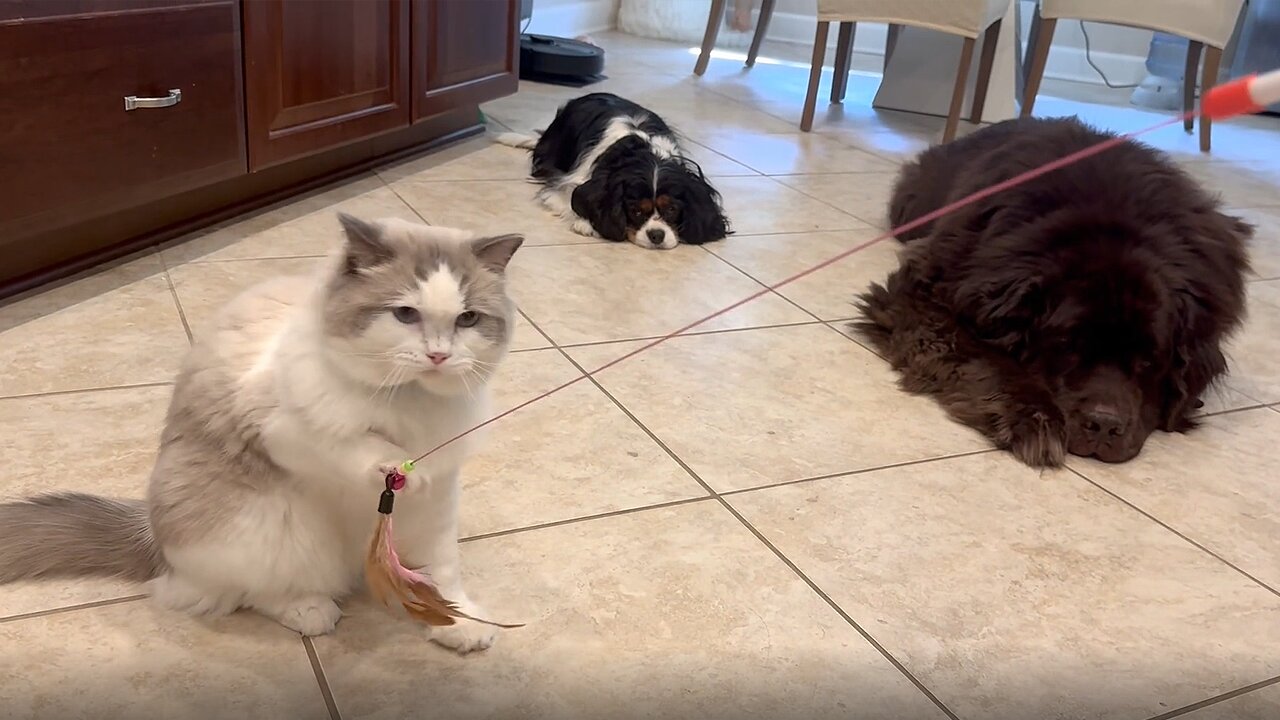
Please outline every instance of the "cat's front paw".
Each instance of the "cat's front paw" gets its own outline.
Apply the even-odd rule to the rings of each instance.
[[[260,612],[276,620],[282,625],[307,637],[327,634],[333,630],[342,616],[341,610],[331,598],[320,596],[310,596],[287,601],[258,604],[254,605]]]
[[[405,473],[402,462],[391,461],[378,464],[373,472],[376,477],[376,482],[380,488],[386,489],[390,481],[391,488],[399,494],[413,492],[423,484],[424,474],[414,469]]]
[[[431,629],[431,641],[462,654],[485,650],[492,646],[496,638],[496,627],[463,618],[457,618],[455,624],[448,626],[436,626]],[[466,613],[475,617],[483,617],[483,610],[469,603],[461,607]]]

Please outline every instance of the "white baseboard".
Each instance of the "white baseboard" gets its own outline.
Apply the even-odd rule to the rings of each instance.
[[[535,1],[531,18],[526,32],[570,38],[585,34],[610,30],[616,25],[617,0],[578,0],[569,2],[553,3],[540,3]]]
[[[1086,61],[1084,48],[1055,41],[1044,73],[1047,78],[1102,85],[1102,80]],[[816,19],[811,15],[776,12],[770,24],[767,37],[771,41],[803,46],[806,50],[801,56],[808,57],[807,48],[811,47],[816,28]],[[1094,62],[1102,69],[1113,84],[1138,84],[1146,75],[1146,55],[1131,55],[1095,50],[1090,53]],[[857,54],[881,59],[884,54],[887,29],[884,24],[859,24],[855,37],[854,49]],[[828,50],[834,50],[836,43],[836,33],[831,31],[828,40]]]

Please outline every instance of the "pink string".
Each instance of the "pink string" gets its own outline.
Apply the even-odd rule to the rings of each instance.
[[[821,270],[887,239],[924,225],[973,203],[1108,150],[1136,137],[1183,121],[1198,114],[1191,112],[1159,122],[1155,125],[1105,140],[985,188],[846,250],[826,260],[760,290],[713,313],[660,337],[593,370],[580,375],[509,409],[443,442],[414,459],[416,463],[459,440],[493,423],[652,348],[726,314],[754,300]]]

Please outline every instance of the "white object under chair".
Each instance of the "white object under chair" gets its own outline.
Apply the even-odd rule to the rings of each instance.
[[[857,22],[887,23],[890,29],[886,50],[886,61],[892,51],[898,28],[905,26],[921,27],[964,37],[952,99],[943,135],[943,142],[953,139],[956,134],[977,39],[981,36],[983,41],[970,119],[974,122],[980,121],[989,81],[1002,19],[1010,7],[1010,0],[817,0],[817,23],[808,89],[800,126],[803,131],[811,131],[830,25],[837,21],[839,28],[831,102],[841,102],[844,97]],[[725,10],[727,0],[713,0],[700,54],[694,72],[700,76],[705,71]],[[753,66],[773,11],[775,0],[763,0],[754,38],[748,53],[747,66]]]
[[[1215,85],[1219,74],[1223,50],[1231,38],[1245,0],[1040,0],[1028,44],[1029,69],[1021,113],[1024,117],[1031,114],[1044,71],[1056,24],[1060,18],[1117,24],[1175,34],[1189,39],[1184,86],[1184,111],[1189,112],[1194,106],[1196,70],[1203,50],[1204,60],[1201,81],[1201,97]],[[1202,117],[1200,125],[1200,148],[1203,153],[1210,151],[1211,121]],[[1185,121],[1188,132],[1193,128],[1193,118]]]

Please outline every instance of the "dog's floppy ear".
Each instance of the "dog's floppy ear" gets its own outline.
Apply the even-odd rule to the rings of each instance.
[[[1167,315],[1172,341],[1172,362],[1165,384],[1160,423],[1164,431],[1186,431],[1196,424],[1186,417],[1195,408],[1202,395],[1216,379],[1227,372],[1227,361],[1221,349],[1222,340],[1239,325],[1244,315],[1244,291],[1242,277],[1248,266],[1244,248],[1255,229],[1238,218],[1212,211],[1197,215],[1186,231],[1199,235],[1203,240],[1231,250],[1224,265],[1207,264],[1199,267],[1193,280],[1172,293]]]
[[[696,245],[723,239],[732,232],[729,222],[721,207],[719,194],[708,182],[700,170],[686,172],[686,177],[682,180],[681,201],[683,205],[677,230],[681,243]]]
[[[1172,302],[1174,307],[1172,360],[1164,391],[1160,422],[1161,429],[1167,432],[1181,432],[1191,429],[1196,424],[1187,418],[1188,414],[1197,407],[1196,403],[1216,378],[1227,372],[1227,363],[1209,315],[1198,299],[1189,292],[1177,292]]]
[[[1003,274],[986,277],[960,287],[957,292],[958,306],[963,309],[978,336],[984,340],[1011,350],[1020,343],[1045,312],[1044,281],[1042,276],[1024,267],[1022,272],[1010,267]]]
[[[571,195],[571,207],[574,213],[590,222],[594,229],[602,238],[613,241],[626,241],[626,221],[622,192],[613,192],[615,183],[609,183],[604,177],[596,176],[576,188]]]

